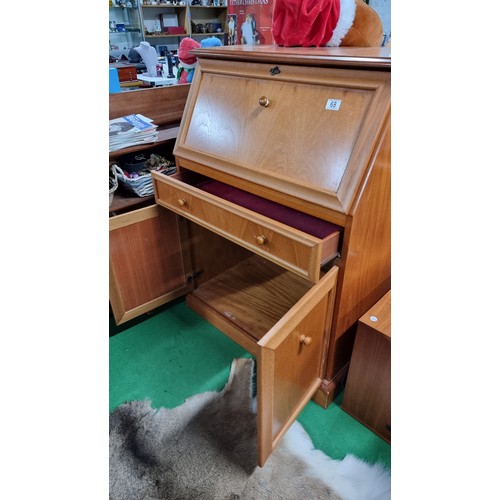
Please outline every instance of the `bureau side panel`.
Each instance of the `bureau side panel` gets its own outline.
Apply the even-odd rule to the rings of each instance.
[[[367,176],[360,190],[346,225],[341,259],[339,263],[339,291],[337,295],[326,375],[326,379],[331,380],[349,362],[353,340],[342,339],[342,335],[352,327],[360,317],[382,297],[390,288],[391,264],[391,204],[390,117],[387,117],[380,141]]]

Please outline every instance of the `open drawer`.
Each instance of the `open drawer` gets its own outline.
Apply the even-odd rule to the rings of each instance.
[[[258,457],[258,466],[263,466],[283,435],[318,388],[321,382],[325,350],[332,318],[338,268],[334,266],[315,284],[259,256],[254,255],[208,281],[187,295],[186,302],[195,311],[255,356],[257,367]]]
[[[306,277],[315,283],[319,280],[321,265],[334,258],[338,252],[341,227],[334,224],[268,200],[188,170],[168,176],[156,172],[152,173],[155,195],[157,203],[262,256],[299,275]]]

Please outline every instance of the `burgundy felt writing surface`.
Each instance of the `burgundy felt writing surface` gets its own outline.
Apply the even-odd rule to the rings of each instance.
[[[304,232],[318,238],[323,239],[333,233],[341,230],[342,228],[334,224],[266,199],[218,181],[212,180],[204,180],[196,186],[202,190],[277,221]]]

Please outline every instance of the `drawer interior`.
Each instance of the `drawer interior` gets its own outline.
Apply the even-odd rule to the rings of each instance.
[[[325,261],[336,255],[339,241],[339,235],[342,231],[342,227],[335,224],[302,212],[251,193],[191,171],[185,170],[175,175],[175,178],[182,182],[230,202],[272,219],[324,241],[325,247]],[[332,245],[327,245],[330,240]]]

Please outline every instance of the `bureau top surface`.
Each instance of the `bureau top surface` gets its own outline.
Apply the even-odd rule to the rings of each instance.
[[[274,63],[308,65],[332,67],[342,67],[384,70],[390,70],[391,64],[391,49],[387,47],[280,47],[272,45],[235,45],[231,46],[210,47],[191,50],[196,56],[204,58],[227,59],[243,61],[252,61]]]

